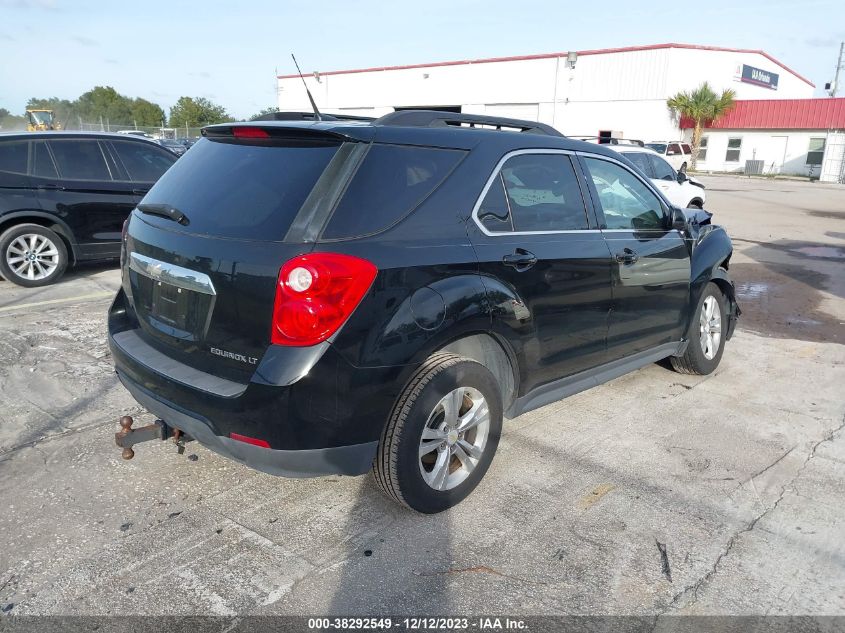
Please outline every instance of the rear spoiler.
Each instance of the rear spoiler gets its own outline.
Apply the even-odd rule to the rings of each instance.
[[[291,125],[286,125],[275,122],[266,122],[263,126],[261,121],[241,122],[212,125],[202,128],[201,133],[203,137],[218,141],[232,141],[265,144],[300,142],[305,144],[324,143],[337,143],[350,140],[368,142],[374,137],[374,130],[371,126],[347,127],[334,127],[323,122],[313,121],[313,125],[297,125],[295,120],[291,120]]]

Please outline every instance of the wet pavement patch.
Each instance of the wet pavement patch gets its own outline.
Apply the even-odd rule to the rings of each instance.
[[[833,342],[845,344],[845,337],[841,320],[818,309],[829,275],[797,265],[767,262],[768,263],[736,264],[731,266],[730,273],[735,283],[738,301],[743,312],[739,322],[741,327],[769,336],[819,342]]]

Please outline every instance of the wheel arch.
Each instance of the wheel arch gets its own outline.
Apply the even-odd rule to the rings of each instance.
[[[54,231],[64,242],[69,258],[69,264],[75,264],[77,260],[77,253],[75,240],[73,238],[73,233],[69,226],[62,220],[52,215],[39,211],[30,210],[15,212],[3,215],[0,219],[0,235],[9,229],[22,224],[35,224]]]

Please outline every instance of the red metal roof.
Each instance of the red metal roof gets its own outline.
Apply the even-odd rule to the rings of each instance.
[[[718,47],[678,43],[666,43],[653,45],[635,46],[577,51],[579,56],[606,54],[673,48],[742,53],[755,53],[761,55],[809,85],[815,87],[813,83],[764,51],[760,50]],[[553,53],[461,60],[419,64],[378,67],[320,72],[322,76],[346,74],[437,67],[442,66],[461,65],[542,59],[561,57],[566,57],[567,52]],[[278,79],[297,79],[300,75],[292,74],[290,75],[277,75]]]
[[[711,129],[808,129],[812,130],[845,129],[845,98],[811,98],[807,99],[738,100],[728,113],[705,127]],[[694,128],[694,122],[684,117],[679,124],[682,129]]]

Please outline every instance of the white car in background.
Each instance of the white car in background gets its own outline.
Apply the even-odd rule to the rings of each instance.
[[[654,185],[658,187],[672,204],[680,208],[696,208],[703,209],[706,197],[704,185],[698,181],[688,177],[684,171],[676,171],[662,156],[647,147],[641,147],[633,145],[611,145],[607,147],[621,154],[633,163],[648,176]]]
[[[653,150],[669,162],[676,171],[685,172],[691,162],[691,147],[689,143],[678,141],[653,141],[645,144],[645,147]]]

